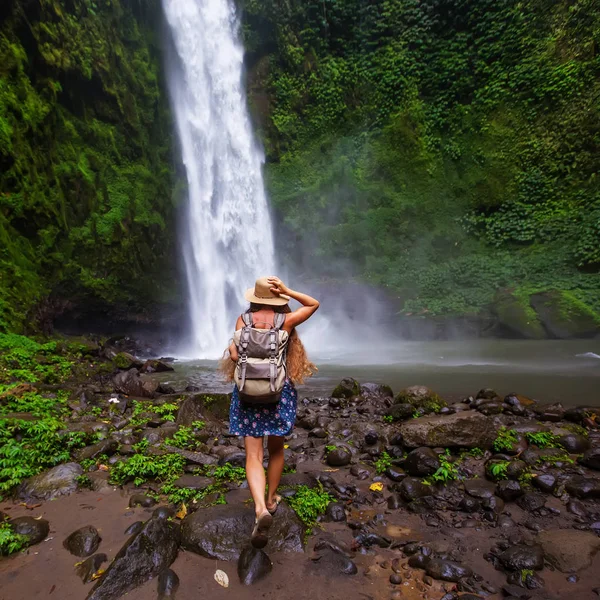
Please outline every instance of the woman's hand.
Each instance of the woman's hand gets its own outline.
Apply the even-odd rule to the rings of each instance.
[[[277,295],[284,294],[288,295],[289,289],[278,277],[273,276],[266,279],[270,285],[270,290]]]

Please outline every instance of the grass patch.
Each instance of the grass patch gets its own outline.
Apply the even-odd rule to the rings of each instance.
[[[287,501],[307,528],[310,529],[316,524],[317,518],[325,512],[330,502],[334,501],[334,498],[320,486],[318,488],[312,489],[305,486],[299,486],[295,495],[287,499]]]

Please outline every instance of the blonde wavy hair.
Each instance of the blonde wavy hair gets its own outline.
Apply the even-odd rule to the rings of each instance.
[[[295,329],[293,329],[289,337],[286,360],[287,372],[288,378],[295,384],[300,384],[304,383],[305,379],[315,374],[318,370],[315,364],[310,361],[303,344]],[[230,357],[229,350],[226,349],[219,363],[218,370],[227,382],[233,382],[236,364]],[[276,312],[287,313],[291,312],[289,306],[285,305],[282,307],[276,307],[268,306]],[[254,303],[250,305],[248,312],[255,312],[261,309],[262,305]]]

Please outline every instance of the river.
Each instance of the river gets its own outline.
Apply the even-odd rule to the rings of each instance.
[[[311,357],[319,368],[318,374],[298,389],[301,396],[328,395],[342,377],[353,377],[362,382],[387,383],[396,392],[405,387],[418,384],[428,386],[449,400],[456,400],[469,395],[475,395],[482,387],[492,387],[500,396],[514,391],[542,402],[562,402],[565,407],[584,404],[600,406],[600,339],[593,340],[545,341],[498,340],[423,342],[407,342],[322,353],[313,350]],[[222,382],[217,374],[215,361],[180,361],[175,362],[176,373],[163,373],[160,378],[181,390],[185,382],[198,386],[203,391],[229,391],[230,386]]]

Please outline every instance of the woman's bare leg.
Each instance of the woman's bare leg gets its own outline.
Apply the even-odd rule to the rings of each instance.
[[[259,517],[266,512],[265,498],[266,482],[265,473],[263,465],[263,438],[244,437],[246,453],[246,474],[248,483],[255,505],[256,516]]]
[[[269,436],[267,443],[269,454],[269,461],[267,471],[268,495],[266,505],[271,508],[273,507],[276,494],[284,468],[284,437],[278,436]]]

